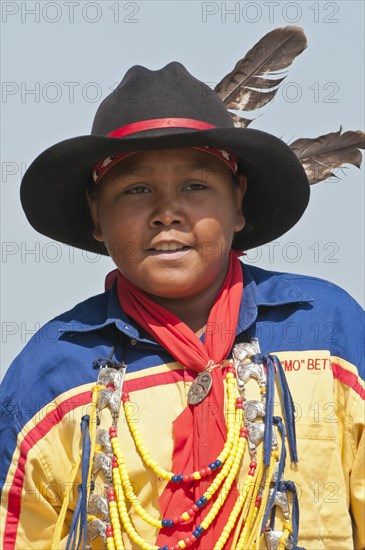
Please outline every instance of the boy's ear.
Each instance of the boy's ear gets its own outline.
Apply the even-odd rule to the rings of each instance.
[[[100,223],[99,214],[99,207],[98,198],[91,196],[88,192],[86,194],[90,212],[94,225],[93,236],[96,240],[100,242],[104,242],[103,235]]]
[[[236,219],[235,232],[241,231],[246,223],[242,208],[243,206],[243,201],[247,188],[247,177],[242,174],[237,176],[239,184],[236,188],[236,197],[237,203]]]

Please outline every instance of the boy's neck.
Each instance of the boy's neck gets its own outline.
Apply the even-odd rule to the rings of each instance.
[[[218,279],[212,285],[203,292],[188,298],[164,298],[153,296],[150,297],[157,303],[172,313],[181,320],[195,333],[200,332],[202,328],[206,325],[211,309],[213,305],[225,278],[225,273],[222,280]]]
[[[157,303],[172,313],[181,320],[195,333],[201,330],[206,325],[209,314],[215,298],[211,301],[210,305],[207,305],[200,295],[188,301],[190,308],[186,308],[186,299],[179,300],[159,299],[161,298],[154,299]]]

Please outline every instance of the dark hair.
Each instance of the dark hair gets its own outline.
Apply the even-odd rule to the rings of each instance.
[[[86,193],[90,198],[95,199],[96,199],[99,193],[99,186],[95,184],[91,176],[87,184],[86,189]]]

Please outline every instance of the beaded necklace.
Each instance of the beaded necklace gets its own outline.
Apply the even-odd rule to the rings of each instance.
[[[87,476],[89,482],[97,471],[102,471],[105,477],[105,497],[93,494],[92,480],[87,512],[87,548],[91,548],[92,541],[97,535],[103,539],[108,550],[124,550],[123,531],[135,545],[143,550],[181,550],[189,547],[202,537],[203,545],[204,535],[225,504],[230,489],[240,471],[243,457],[248,447],[250,460],[248,472],[226,523],[218,537],[213,550],[223,550],[229,538],[233,535],[232,550],[258,549],[263,539],[270,550],[296,549],[297,527],[290,516],[288,500],[283,487],[282,475],[286,453],[281,419],[276,419],[281,437],[281,445],[271,425],[269,460],[265,459],[265,445],[260,445],[269,424],[263,422],[265,415],[272,414],[269,401],[273,401],[273,387],[269,387],[269,379],[266,375],[256,340],[248,344],[237,344],[233,350],[233,360],[224,366],[227,398],[226,414],[227,434],[226,442],[216,459],[204,468],[188,474],[168,471],[158,464],[144,445],[140,431],[132,420],[132,409],[129,395],[123,391],[125,367],[107,361],[100,370],[97,383],[93,389],[93,402],[90,416],[97,419],[102,409],[109,409],[111,416],[111,424],[108,431],[97,428],[97,422],[93,422],[94,433],[90,430],[91,440],[95,443],[90,458]],[[119,409],[121,404],[135,446],[146,468],[151,469],[159,478],[175,484],[189,484],[208,478],[211,483],[190,508],[171,518],[157,518],[148,513],[141,504],[131,482],[118,434]],[[171,540],[174,540],[174,527],[185,522],[194,522],[194,527],[188,536],[168,545],[160,547],[145,540],[136,530],[130,518],[129,506],[148,524],[156,528],[166,527],[171,529]],[[258,383],[261,397],[261,401],[245,400],[246,383],[253,378]],[[282,530],[272,529],[272,517],[276,507],[280,507],[284,517]],[[214,494],[218,495],[205,517],[197,524],[196,517]],[[81,523],[77,532],[82,532]],[[67,545],[70,549],[78,547]]]

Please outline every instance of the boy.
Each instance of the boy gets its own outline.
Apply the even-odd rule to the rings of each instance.
[[[26,173],[22,186],[22,203],[31,224],[41,232],[64,243],[110,255],[119,270],[111,289],[53,320],[32,339],[10,369],[3,386],[4,430],[4,548],[73,548],[80,547],[192,549],[268,547],[272,549],[293,547],[350,549],[364,547],[363,491],[363,385],[363,318],[359,306],[339,288],[314,278],[267,272],[240,264],[236,253],[275,240],[297,222],[308,204],[309,188],[305,172],[290,148],[269,134],[234,127],[229,113],[218,98],[176,62],[156,72],[133,66],[114,93],[107,97],[98,109],[91,134],[59,143],[39,156]],[[50,181],[46,171],[50,166],[57,175]],[[135,102],[127,103],[132,88]],[[298,502],[301,516],[298,536]]]

